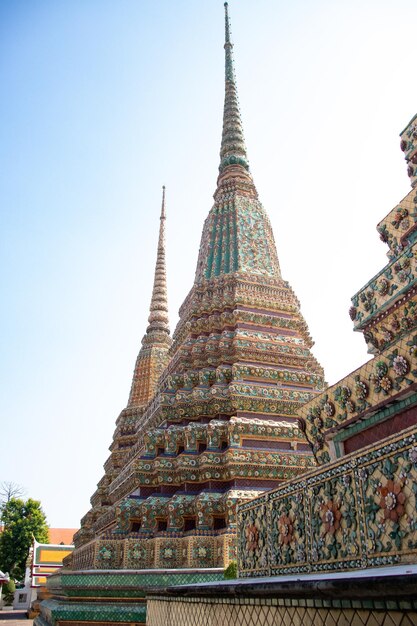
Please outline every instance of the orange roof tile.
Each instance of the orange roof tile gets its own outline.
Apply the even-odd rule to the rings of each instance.
[[[52,544],[60,544],[69,545],[73,543],[73,537],[75,533],[79,529],[69,528],[49,528],[49,542]]]

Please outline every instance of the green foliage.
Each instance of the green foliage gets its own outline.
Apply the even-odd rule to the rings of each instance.
[[[2,599],[5,606],[10,605],[12,605],[14,598],[14,594],[16,586],[14,580],[10,579],[9,582],[8,582],[3,585],[2,592]]]
[[[40,543],[48,543],[48,528],[45,515],[39,501],[28,499],[25,503],[22,499],[12,498],[2,506],[1,519],[4,529],[0,536],[0,570],[7,572],[15,579],[20,580],[24,578],[26,562],[33,537]]]
[[[233,560],[225,570],[224,573],[224,578],[227,579],[236,579],[237,577],[237,562]]]

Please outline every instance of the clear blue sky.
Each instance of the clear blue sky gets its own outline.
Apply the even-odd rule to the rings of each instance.
[[[1,396],[0,479],[22,483],[28,495],[41,500],[51,526],[77,526],[102,473],[117,416],[127,402],[134,363],[145,328],[152,284],[162,184],[167,186],[167,254],[171,328],[175,326],[178,308],[192,284],[202,224],[211,206],[219,159],[223,95],[223,4],[221,0],[110,0],[2,0],[0,7],[0,98],[1,322],[0,392]],[[416,0],[291,0],[231,0],[230,8],[239,94],[248,152],[258,192],[273,224],[283,275],[294,287],[316,344],[314,350],[332,384],[367,359],[364,338],[353,333],[347,312],[351,296],[384,265],[386,248],[375,231],[376,224],[410,189],[397,135],[417,111],[417,83],[415,79],[415,30],[417,10]]]

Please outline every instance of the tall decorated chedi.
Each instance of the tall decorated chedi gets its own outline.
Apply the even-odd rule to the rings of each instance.
[[[238,103],[228,13],[225,4],[225,101],[219,172],[213,206],[204,224],[194,283],[180,310],[180,319],[171,342],[168,329],[163,241],[164,209],[161,218],[161,230],[149,326],[136,365],[129,403],[118,419],[109,459],[105,465],[105,474],[91,500],[92,508],[82,520],[82,526],[76,537],[72,569],[121,569],[223,567],[236,556],[236,505],[301,474],[316,464],[309,446],[297,424],[297,410],[324,388],[323,370],[310,352],[312,344],[307,325],[300,313],[298,300],[281,274],[271,225],[259,199],[249,168]]]

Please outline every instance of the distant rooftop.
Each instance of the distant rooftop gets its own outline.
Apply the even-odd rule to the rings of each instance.
[[[69,545],[73,543],[73,537],[75,533],[79,529],[73,528],[49,528],[49,542],[52,544],[58,544]]]

